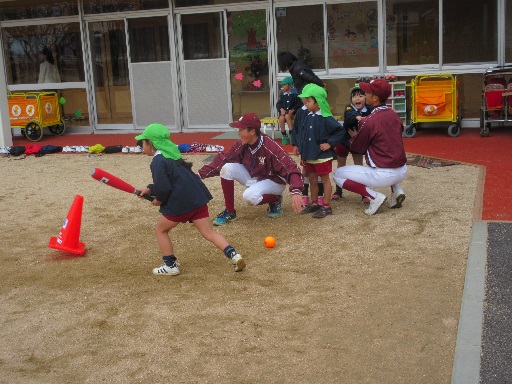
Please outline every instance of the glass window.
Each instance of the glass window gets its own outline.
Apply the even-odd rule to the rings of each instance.
[[[169,0],[99,0],[83,0],[84,9],[84,13],[89,14],[109,13],[116,12],[122,12],[142,10],[165,9],[169,7]]]
[[[175,3],[176,7],[183,7],[198,6],[207,5],[228,4],[239,3],[257,1],[268,1],[266,0],[176,0]]]
[[[207,59],[222,58],[224,57],[222,45],[223,36],[221,19],[219,13],[210,13],[212,14],[188,15],[182,15],[182,22],[183,48],[184,60]]]
[[[438,0],[422,0],[418,1],[404,0],[389,0],[386,4],[386,56],[388,65],[405,65],[432,64],[439,63],[439,13]]]
[[[377,2],[371,1],[369,2],[364,2],[337,4],[327,5],[328,40],[329,56],[329,68],[345,68],[378,66],[378,51]]]
[[[128,19],[128,25],[130,48],[130,54],[131,62],[135,63],[142,62],[149,62],[170,61],[169,35],[168,30],[167,17],[163,16],[161,17],[144,18],[134,19]]]
[[[512,23],[509,21],[512,20],[512,2],[509,1],[505,3],[506,10],[505,11],[505,20],[507,21],[505,27],[505,61],[508,63],[512,63]]]
[[[323,7],[322,5],[276,8],[276,18],[277,24],[276,28],[278,52],[290,52],[306,63],[311,69],[325,69],[324,48],[324,36]]]
[[[268,74],[269,73],[268,58],[266,12],[262,10],[252,11],[228,12],[227,16],[229,57],[233,113],[233,119],[239,119],[243,113],[253,112],[262,117],[270,115],[270,98]]]
[[[76,0],[65,1],[33,0],[24,1],[21,7],[18,0],[16,1],[10,1],[0,2],[0,20],[4,21],[11,20],[16,20],[51,17],[67,16],[78,15],[78,8]]]
[[[484,0],[476,2],[469,2],[462,0],[443,1],[443,19],[444,23],[443,34],[443,60],[445,64],[457,63],[497,62],[497,0]]]
[[[41,58],[40,53],[45,48],[49,50],[60,76],[61,82],[85,82],[82,48],[79,23],[67,23],[16,27],[7,27],[2,29],[3,44],[8,84],[31,84],[38,83]]]

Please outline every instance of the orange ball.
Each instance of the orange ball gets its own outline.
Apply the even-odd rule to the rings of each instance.
[[[274,237],[270,236],[269,236],[264,239],[264,243],[267,248],[272,248],[274,247],[276,243],[276,239]]]

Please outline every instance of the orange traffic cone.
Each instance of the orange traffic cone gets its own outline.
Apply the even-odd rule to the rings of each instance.
[[[83,255],[85,251],[85,245],[83,242],[79,242],[81,223],[83,200],[83,196],[77,195],[75,198],[70,210],[59,234],[58,237],[51,237],[48,246],[52,248],[76,254]]]

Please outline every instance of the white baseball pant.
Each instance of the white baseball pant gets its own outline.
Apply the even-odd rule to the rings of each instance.
[[[247,187],[242,196],[245,201],[253,205],[258,205],[262,200],[264,194],[277,195],[282,195],[285,190],[286,186],[285,184],[280,184],[268,179],[258,181],[252,178],[244,165],[237,163],[226,163],[222,168],[220,172],[220,177],[227,180],[234,180]]]

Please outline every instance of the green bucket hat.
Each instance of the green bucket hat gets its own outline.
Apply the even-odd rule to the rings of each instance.
[[[327,97],[327,93],[325,89],[315,84],[311,83],[303,87],[302,93],[298,97],[302,98],[313,97],[315,98],[318,104],[323,117],[333,116],[330,110],[330,107],[326,99]]]
[[[149,140],[157,150],[160,150],[162,154],[165,158],[170,158],[174,160],[179,160],[182,156],[177,145],[170,140],[170,132],[163,124],[154,123],[147,126],[143,132],[139,135],[135,137],[135,140]]]

